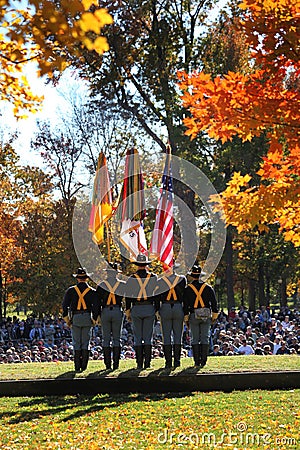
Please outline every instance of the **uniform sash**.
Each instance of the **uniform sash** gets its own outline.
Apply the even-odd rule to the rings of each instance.
[[[81,306],[83,310],[87,310],[86,302],[85,302],[84,298],[87,293],[88,292],[89,292],[91,288],[89,287],[87,287],[81,294],[80,288],[79,290],[78,286],[75,286],[75,289],[78,295],[78,297],[77,310],[81,310]]]
[[[189,285],[189,286],[194,292],[196,296],[195,302],[194,303],[194,307],[195,309],[198,308],[198,304],[200,303],[201,308],[205,308],[205,305],[202,298],[202,293],[206,285],[204,282],[203,284],[199,290],[198,292],[197,288],[192,284]]]
[[[107,280],[106,280],[102,282],[106,285],[106,286],[109,292],[109,295],[106,302],[106,306],[110,305],[111,303],[114,305],[116,305],[116,299],[115,292],[117,289],[120,283],[121,282],[117,280],[113,287]]]
[[[176,286],[180,278],[181,277],[177,275],[172,283],[168,277],[163,278],[163,279],[166,283],[168,285],[169,289],[168,296],[167,294],[166,300],[169,301],[171,300],[171,296],[174,301],[177,301],[177,295],[175,289]]]
[[[140,290],[137,297],[137,300],[140,301],[142,297],[146,301],[148,297],[147,295],[146,288],[147,285],[150,279],[151,275],[149,272],[146,277],[147,278],[144,278],[145,281],[143,282],[141,278],[136,274],[134,274],[134,276],[137,280],[139,284],[140,288]]]

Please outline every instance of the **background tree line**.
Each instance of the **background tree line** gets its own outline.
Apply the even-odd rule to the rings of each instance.
[[[189,73],[195,70],[210,73],[213,79],[233,71],[243,74],[252,73],[254,61],[244,31],[236,26],[245,13],[233,2],[227,3],[225,10],[219,10],[212,23],[210,14],[215,2],[211,1],[155,0],[148,2],[127,0],[122,2],[101,1],[100,6],[108,10],[115,22],[102,29],[110,49],[102,54],[76,43],[76,53],[71,46],[63,43],[65,63],[73,67],[75,75],[85,80],[89,90],[82,99],[74,90],[66,95],[70,105],[68,115],[55,127],[41,121],[31,146],[43,155],[47,171],[19,166],[12,140],[1,145],[1,226],[2,312],[4,300],[12,300],[31,307],[37,312],[54,312],[59,309],[63,291],[72,282],[71,275],[78,263],[72,244],[72,215],[75,202],[79,200],[86,185],[90,185],[100,150],[106,153],[113,183],[117,173],[121,170],[125,153],[130,146],[136,146],[146,159],[153,153],[164,152],[169,141],[173,153],[193,163],[205,173],[219,192],[223,191],[235,172],[252,175],[252,183],[258,182],[258,171],[263,157],[268,152],[268,140],[264,132],[247,142],[236,136],[230,141],[224,142],[201,131],[191,140],[186,134],[183,119],[191,115],[183,106],[178,81],[178,71],[184,70]],[[268,232],[255,229],[240,232],[231,224],[227,229],[227,238],[223,258],[211,282],[215,285],[220,305],[227,308],[243,303],[252,309],[277,302],[284,305],[287,299],[297,295],[299,253],[293,244],[285,241],[278,231],[278,225],[272,224]],[[183,199],[197,217],[203,216],[200,230],[182,214],[180,219],[190,235],[200,235],[199,261],[203,261],[207,255],[210,241],[210,231],[201,202],[191,194],[187,186],[177,181],[174,187],[176,194]],[[58,82],[61,70],[49,68],[49,75]],[[95,38],[94,31],[89,31],[91,39]]]

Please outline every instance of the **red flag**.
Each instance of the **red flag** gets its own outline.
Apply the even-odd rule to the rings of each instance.
[[[148,254],[143,225],[143,220],[146,214],[144,196],[144,184],[139,161],[139,155],[136,149],[132,148],[127,151],[125,163],[125,172],[123,185],[119,200],[120,209],[118,213],[122,223],[120,238],[121,243],[126,247],[129,252],[131,257],[135,259],[139,253]]]
[[[171,154],[168,146],[167,154],[162,181],[162,187],[156,211],[156,220],[151,240],[150,253],[159,258],[163,264],[165,269],[173,266],[173,189],[173,185],[171,165]]]

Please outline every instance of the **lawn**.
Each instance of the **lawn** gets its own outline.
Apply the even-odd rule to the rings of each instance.
[[[281,391],[252,390],[252,391],[175,393],[159,394],[101,394],[94,396],[79,395],[54,397],[28,397],[0,398],[0,446],[2,450],[61,449],[79,450],[110,449],[118,448],[132,450],[197,449],[229,448],[236,449],[300,449],[299,433],[300,417],[299,411],[300,389]],[[240,356],[236,357],[209,357],[207,366],[199,372],[212,373],[263,371],[283,371],[300,370],[300,358],[296,356]],[[6,364],[0,365],[0,380],[34,379],[64,377],[74,377],[73,363],[58,363]],[[82,374],[76,374],[76,377],[99,377],[99,384],[102,376],[133,376],[133,383],[136,376],[166,375],[163,359],[152,360],[152,368],[139,373],[135,371],[135,361],[130,360],[122,361],[118,371],[106,372],[102,361],[90,361],[88,370]],[[195,371],[191,357],[182,360],[182,366],[170,374],[176,376]]]
[[[0,398],[0,445],[2,450],[33,449],[81,449],[88,450],[97,449],[156,450],[179,449],[211,449],[215,448],[250,449],[300,449],[299,433],[300,417],[299,412],[300,390],[282,391],[256,391],[235,391],[227,394],[220,392],[141,395],[136,394],[125,395],[121,394],[89,396],[42,397],[28,398]]]
[[[296,355],[266,356],[259,356],[253,355],[251,356],[209,357],[207,366],[199,371],[199,373],[251,372],[272,371],[285,371],[300,370],[300,357]],[[73,362],[62,362],[56,363],[52,362],[50,363],[7,364],[0,365],[0,380],[38,379],[64,377],[68,377],[73,370]],[[105,369],[103,361],[90,361],[87,370],[81,374],[76,374],[76,377],[96,376],[109,376],[113,377],[122,376],[131,376],[136,377],[138,374],[130,369],[135,369],[136,365],[135,360],[121,360],[119,370],[108,373]],[[166,375],[163,359],[154,359],[151,364],[151,369],[140,372],[140,376],[150,376],[153,372],[157,376],[162,375]],[[192,358],[182,358],[181,367],[170,373],[176,376],[195,371]]]

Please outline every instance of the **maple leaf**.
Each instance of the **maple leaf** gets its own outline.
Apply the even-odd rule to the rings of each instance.
[[[55,71],[63,72],[69,63],[63,55],[68,52],[76,57],[80,55],[80,47],[85,44],[89,50],[93,50],[100,54],[108,50],[108,44],[105,38],[100,34],[104,26],[112,23],[112,18],[106,9],[97,7],[97,3],[90,0],[71,0],[62,0],[59,5],[54,2],[44,1],[28,0],[28,9],[19,9],[8,0],[0,0],[0,23],[3,31],[0,35],[0,60],[1,64],[0,85],[0,100],[8,100],[14,104],[14,112],[17,117],[23,116],[22,108],[34,112],[39,108],[42,102],[42,97],[38,97],[32,93],[28,83],[23,77],[21,81],[18,75],[28,62],[35,60],[38,65],[38,77],[47,74],[50,78]],[[94,5],[93,12],[89,9]],[[90,36],[94,33],[94,37]]]
[[[224,191],[220,194],[221,200],[214,205],[216,209],[224,208],[226,223],[237,227],[239,232],[256,227],[263,232],[272,223],[278,223],[285,238],[298,245],[300,240],[299,207],[300,185],[300,149],[299,144],[300,92],[296,81],[300,74],[299,45],[299,3],[291,0],[268,1],[264,0],[244,0],[239,7],[245,9],[242,25],[246,42],[253,50],[252,54],[259,69],[247,74],[229,72],[223,76],[212,77],[202,72],[189,74],[182,72],[178,72],[179,86],[182,91],[182,105],[190,111],[190,117],[183,120],[187,129],[186,134],[194,138],[203,130],[211,137],[224,143],[237,136],[244,142],[264,132],[269,142],[269,152],[263,159],[261,166],[257,173],[263,181],[255,187],[249,188],[250,177],[235,173]]]

